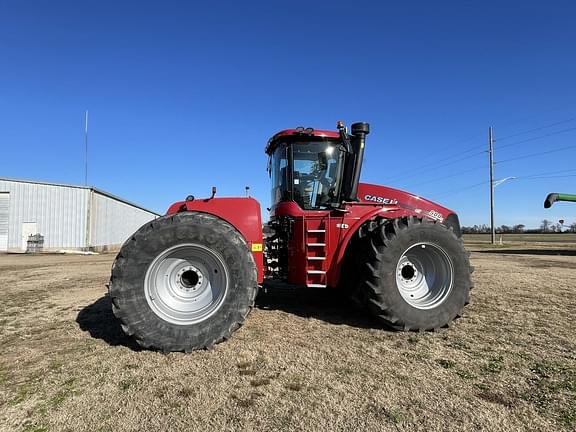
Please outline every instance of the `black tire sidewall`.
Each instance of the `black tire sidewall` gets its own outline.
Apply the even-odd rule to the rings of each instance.
[[[378,283],[382,288],[377,302],[386,306],[386,315],[400,327],[408,329],[432,329],[442,327],[458,316],[468,300],[470,284],[470,267],[467,254],[463,247],[461,242],[452,232],[442,225],[438,224],[416,223],[396,231],[396,238],[388,243],[383,251],[378,273],[379,279]],[[439,247],[445,252],[452,262],[453,270],[453,284],[450,292],[442,303],[432,309],[419,309],[412,306],[402,297],[397,285],[396,275],[397,265],[400,259],[409,248],[417,243],[428,243]]]
[[[243,320],[253,303],[256,286],[255,262],[242,236],[228,223],[215,217],[194,213],[183,213],[161,218],[141,228],[121,249],[118,257],[123,257],[120,265],[115,267],[118,284],[118,289],[111,289],[111,295],[117,303],[120,317],[124,324],[142,345],[170,351],[187,350],[211,346],[230,334]],[[221,259],[228,272],[228,287],[219,308],[203,321],[188,325],[177,325],[164,320],[153,311],[146,299],[145,280],[148,269],[156,257],[169,248],[184,244],[198,244],[211,250]]]

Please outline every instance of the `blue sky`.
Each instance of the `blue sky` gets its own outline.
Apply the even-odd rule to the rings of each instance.
[[[568,1],[540,2],[531,1],[377,2],[296,1],[284,2],[14,1],[0,0],[0,176],[82,184],[84,180],[83,116],[86,109],[90,112],[89,183],[160,212],[188,194],[209,195],[211,185],[217,185],[220,196],[242,195],[247,184],[265,209],[269,201],[269,182],[263,148],[275,131],[300,125],[333,130],[336,120],[371,122],[372,130],[368,140],[362,180],[410,190],[459,211],[463,225],[489,223],[487,129],[491,124],[495,130],[496,178],[519,177],[496,188],[496,224],[538,225],[541,219],[576,221],[576,206],[564,202],[544,211],[542,204],[547,192],[576,193],[576,128],[576,37],[576,3]]]

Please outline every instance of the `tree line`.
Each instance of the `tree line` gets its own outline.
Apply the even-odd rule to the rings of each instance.
[[[547,219],[542,220],[539,228],[533,229],[527,229],[524,224],[519,224],[510,226],[506,225],[502,225],[496,228],[496,233],[500,233],[504,234],[509,233],[524,233],[528,234],[535,233],[560,233],[565,232],[576,233],[576,221],[568,225],[561,221],[555,223]],[[475,234],[490,233],[490,226],[484,224],[479,225],[465,226],[461,228],[463,233],[468,234]]]

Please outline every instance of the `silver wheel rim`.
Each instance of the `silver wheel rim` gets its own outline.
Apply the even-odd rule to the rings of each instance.
[[[144,286],[146,299],[153,312],[162,319],[168,322],[179,325],[188,325],[204,321],[212,315],[221,307],[227,291],[229,282],[228,270],[222,257],[215,251],[199,244],[183,244],[169,248],[156,257],[147,270]]]
[[[428,243],[419,243],[412,246],[405,251],[398,262],[396,269],[396,281],[399,292],[405,301],[413,307],[419,309],[433,309],[445,301],[452,289],[454,276],[454,270],[452,261],[447,253],[439,245]]]

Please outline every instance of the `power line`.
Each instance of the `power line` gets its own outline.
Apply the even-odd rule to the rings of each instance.
[[[505,123],[495,125],[498,127],[503,127],[520,123],[523,123],[530,119],[532,119],[548,113],[562,111],[566,111],[565,107],[555,107],[557,108],[548,109],[536,112],[530,115],[518,118],[514,120],[509,121]]]
[[[474,147],[470,148],[460,151],[456,154],[431,162],[426,163],[417,167],[412,168],[412,170],[419,170],[436,164],[456,158],[457,158],[472,151],[474,151],[481,147],[479,146]],[[465,140],[459,141],[457,143],[441,147],[440,149],[452,149],[460,144],[468,142],[476,138],[480,134],[477,134],[473,137]],[[392,181],[401,178],[406,177],[402,174],[385,179],[388,181]],[[436,148],[434,148],[434,153],[430,156],[441,154],[446,152],[440,151]]]
[[[398,176],[386,179],[389,181],[395,181],[409,179],[418,176],[423,172],[428,172],[460,162],[485,153],[487,151],[480,151],[470,155],[462,157],[458,157],[465,153],[475,149],[470,149],[457,155],[456,155],[423,165],[413,169],[419,173],[412,172],[411,174]],[[576,130],[576,127],[567,129],[536,137],[512,143],[498,147],[498,150],[520,144],[525,142],[532,141],[567,132]],[[511,158],[500,161],[494,162],[496,164],[526,158],[543,154],[552,153],[574,147],[574,145],[562,148],[539,153],[536,153],[528,155],[520,156],[516,158]],[[446,163],[438,165],[439,162],[447,161],[451,159],[455,159]]]
[[[440,194],[441,195],[436,195],[437,198],[440,197],[448,196],[458,194],[467,190],[469,190],[489,183],[489,181],[485,181],[465,187],[457,189],[454,189],[450,191]]]
[[[447,179],[455,177],[475,171],[482,170],[486,168],[484,167],[477,167],[475,168],[469,169],[462,171],[457,172],[453,174],[447,176],[437,177],[421,182],[414,184],[412,184],[408,183],[409,187],[414,187],[425,184],[433,183]]]
[[[574,131],[576,130],[576,126],[572,128],[564,129],[562,130],[543,135],[536,137],[534,137],[519,141],[501,146],[497,147],[500,149],[509,147],[524,143],[541,139],[567,132]]]
[[[567,146],[556,149],[550,150],[547,151],[534,153],[513,158],[506,159],[499,161],[495,162],[496,164],[500,164],[512,161],[538,156],[557,152],[569,149],[576,148],[576,145],[569,145],[571,146]]]
[[[452,190],[435,196],[437,198],[448,196],[455,195],[468,190],[485,185],[489,183],[489,181],[486,181],[474,184],[461,188]],[[557,178],[576,177],[576,174],[572,175],[548,176],[538,176],[517,177],[518,180],[529,180],[545,178]]]
[[[542,172],[534,174],[519,175],[515,176],[515,179],[520,180],[536,178],[560,177],[562,177],[557,174],[576,172],[576,169],[568,169],[564,170],[558,170]]]
[[[576,177],[576,174],[572,174],[574,175],[561,175],[553,176],[555,175],[547,176],[537,176],[524,178],[524,179],[529,180],[540,179],[555,178],[559,178]]]
[[[458,158],[464,154],[477,150],[480,146],[475,146],[475,147],[464,150],[455,155],[448,157],[416,167],[414,170],[419,170],[434,166],[436,168],[450,165],[456,162],[467,159],[469,157],[462,158]],[[503,145],[498,147],[498,150],[518,145],[524,143],[537,140],[564,133],[575,131],[576,127],[553,132],[543,135]],[[532,132],[576,120],[576,117],[565,120],[537,128],[535,128],[502,138],[494,141],[501,141],[516,136],[527,133]],[[396,181],[400,179],[410,178],[415,176],[411,174],[409,175],[399,175],[386,179],[389,181]],[[459,159],[455,160],[443,165],[437,166],[438,163],[451,160],[455,158]],[[485,153],[485,151],[481,151],[469,156],[472,156]]]
[[[447,166],[468,158],[460,158],[460,156],[477,151],[471,157],[487,152],[485,150],[479,151],[477,150],[484,147],[480,145],[476,145],[460,151],[457,154],[450,156],[412,168],[411,171],[417,171],[421,170],[432,171],[437,168]],[[501,141],[525,134],[541,130],[574,121],[576,117],[566,119],[535,128],[522,131],[500,138],[495,141]],[[527,139],[499,146],[498,149],[510,147],[524,143],[549,137],[551,136],[576,130],[576,127],[574,127]],[[461,144],[474,140],[481,134],[477,134],[472,137],[447,146],[441,147],[439,153],[437,147],[431,156],[444,153],[443,149],[453,148]],[[396,181],[414,177],[414,174],[405,175],[405,173],[386,178],[386,181]],[[514,124],[522,120],[535,117],[537,115],[533,115],[511,122],[506,123],[503,125]],[[557,111],[557,109],[542,111],[542,113]],[[439,165],[437,164],[449,161],[451,161],[445,164]],[[431,169],[428,167],[434,167]]]
[[[503,137],[498,139],[498,141],[502,141],[508,139],[518,136],[537,131],[563,124],[576,120],[576,116],[568,119],[557,122],[536,128],[531,129],[523,131],[510,135]]]
[[[576,172],[576,169],[567,169],[565,170],[557,170],[544,172],[522,176],[518,176],[518,178],[524,178],[522,179],[530,178],[538,176],[555,175],[561,173],[572,172]]]
[[[485,151],[481,151],[474,154],[456,159],[450,162],[438,165],[437,164],[438,161],[432,164],[425,165],[420,167],[412,168],[411,169],[412,174],[401,176],[394,178],[389,179],[386,181],[397,181],[401,179],[411,178],[416,176],[420,176],[423,172],[427,172],[436,170],[439,168],[445,167],[471,158],[481,154],[485,153]],[[434,165],[433,167],[425,169],[421,168],[432,165]]]

